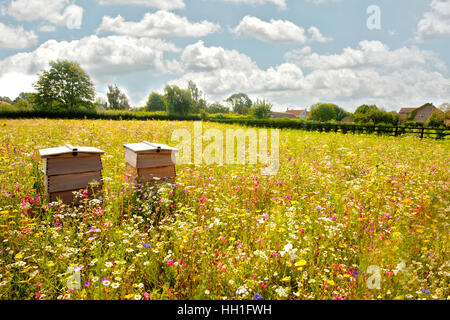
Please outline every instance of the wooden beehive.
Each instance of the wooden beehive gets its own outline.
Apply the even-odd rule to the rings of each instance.
[[[142,183],[157,182],[164,181],[173,182],[176,176],[175,161],[175,153],[179,151],[175,148],[162,144],[152,143],[145,141],[141,143],[127,144],[124,145],[125,150],[126,172],[130,174],[135,181]]]
[[[43,169],[45,176],[45,182],[46,192],[51,202],[60,198],[64,203],[69,204],[74,201],[74,197],[73,191],[85,190],[86,188],[91,193],[100,191],[102,187],[102,167],[101,156],[105,151],[92,147],[74,147],[70,145],[66,145],[63,147],[44,149],[39,150],[39,154],[43,160]],[[89,186],[95,185],[94,190]]]

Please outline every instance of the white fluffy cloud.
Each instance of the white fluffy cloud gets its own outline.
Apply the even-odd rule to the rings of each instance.
[[[318,28],[314,27],[311,27],[307,30],[311,37],[309,39],[303,28],[287,20],[276,20],[272,19],[268,22],[263,21],[256,17],[250,16],[245,16],[241,21],[239,25],[231,31],[240,35],[244,34],[266,42],[283,43],[297,43],[302,44],[309,40],[314,41],[325,42],[331,39],[323,36]]]
[[[0,22],[0,47],[3,47],[17,49],[23,49],[29,47],[29,46],[37,43],[38,37],[33,31],[27,31],[21,26],[15,27],[11,27],[4,24]]]
[[[284,0],[222,0],[224,1],[238,3],[258,4],[262,4],[269,3],[276,5],[280,8],[282,9],[286,9],[287,8],[286,1]]]
[[[101,38],[94,35],[70,42],[64,41],[49,40],[41,45],[36,50],[29,52],[18,53],[0,61],[0,74],[15,72],[31,75],[36,73],[43,69],[48,67],[49,61],[60,59],[67,59],[76,61],[89,72],[98,77],[109,75],[118,76],[116,75],[148,70],[153,70],[163,73],[167,72],[167,68],[164,58],[164,52],[175,52],[180,51],[172,44],[158,39],[142,38],[134,38],[126,36],[112,36]]]
[[[189,80],[193,80],[210,96],[214,98],[223,97],[232,92],[239,91],[250,93],[255,93],[290,90],[299,87],[303,74],[299,67],[293,64],[283,64],[279,66],[262,71],[250,57],[235,50],[227,50],[221,47],[206,47],[202,41],[197,42],[197,43],[187,46],[182,53],[180,63],[178,67],[183,73],[181,78],[173,82],[182,85]]]
[[[405,47],[393,50],[379,41],[360,41],[358,48],[345,48],[341,54],[329,55],[320,55],[316,53],[312,53],[310,49],[297,50],[286,54],[286,59],[302,68],[310,71],[306,76],[303,88],[304,92],[311,96],[346,103],[352,103],[353,109],[358,103],[367,102],[376,103],[390,108],[408,105],[413,106],[435,99],[442,101],[449,98],[450,80],[441,73],[446,70],[446,66],[433,52],[414,48]]]
[[[9,72],[4,74],[0,72],[0,96],[7,96],[12,99],[14,99],[22,92],[30,92],[35,91],[31,84],[39,78],[35,75],[27,75],[22,73],[14,72]]]
[[[374,103],[390,109],[398,109],[404,106],[418,106],[427,101],[441,102],[448,98],[449,79],[443,76],[441,71],[446,67],[432,52],[411,48],[390,49],[379,41],[362,41],[357,48],[347,48],[339,55],[321,55],[314,53],[309,47],[286,54],[287,62],[264,70],[260,68],[250,57],[235,50],[229,50],[219,47],[207,47],[200,41],[185,48],[176,67],[180,72],[180,78],[171,83],[185,85],[188,80],[194,80],[210,99],[223,99],[230,94],[239,91],[246,92],[253,96],[269,98],[276,103],[298,100],[304,107],[318,101],[333,101],[352,111],[361,103]]]
[[[104,5],[111,4],[116,4],[135,5],[139,5],[158,8],[158,9],[169,10],[176,9],[180,9],[185,7],[185,4],[183,0],[99,0],[99,3]]]
[[[421,50],[416,47],[403,47],[392,51],[388,46],[379,41],[369,41],[365,40],[360,42],[357,48],[348,47],[343,49],[342,54],[326,55],[320,55],[316,53],[311,53],[311,49],[307,47],[300,50],[295,50],[287,53],[285,56],[287,60],[295,63],[304,68],[315,70],[348,69],[373,68],[379,70],[402,69],[406,69],[417,66],[422,67],[431,67],[437,70],[444,70],[446,67],[436,54],[431,51]]]
[[[431,0],[431,11],[425,13],[423,18],[419,21],[417,29],[417,35],[416,39],[420,41],[423,40],[435,38],[443,38],[450,37],[450,0]]]
[[[140,22],[128,22],[120,15],[114,18],[107,16],[103,17],[101,26],[97,29],[97,33],[107,32],[111,32],[123,35],[127,35],[143,37],[173,36],[182,37],[201,37],[215,32],[221,27],[218,25],[207,21],[203,21],[199,23],[191,23],[186,17],[182,17],[170,12],[164,11],[159,11],[155,13],[146,13]]]
[[[12,0],[4,12],[19,21],[26,21],[45,20],[55,25],[65,26],[70,29],[78,29],[82,26],[83,8],[72,3],[68,0]]]

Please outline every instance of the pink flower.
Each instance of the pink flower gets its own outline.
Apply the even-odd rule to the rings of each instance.
[[[206,196],[202,196],[202,197],[198,199],[198,201],[203,203],[204,202],[207,200]]]
[[[174,263],[174,259],[167,261],[167,265],[171,265],[171,267]]]
[[[144,300],[150,300],[151,296],[151,294],[144,292]]]

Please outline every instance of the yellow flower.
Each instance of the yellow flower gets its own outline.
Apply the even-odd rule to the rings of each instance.
[[[280,281],[282,281],[286,282],[291,280],[291,277],[289,276],[285,277]]]
[[[126,295],[125,298],[126,299],[132,299],[134,296],[134,294],[128,294],[130,295]]]
[[[327,283],[330,285],[335,286],[335,282],[332,280],[327,280]]]
[[[307,264],[306,260],[303,259],[298,261],[295,263],[295,266],[300,267],[305,266]]]
[[[20,253],[16,254],[14,258],[17,260],[24,258],[22,257],[24,256]]]
[[[55,266],[55,263],[51,262],[50,261],[47,265],[47,267],[51,268],[51,267]]]
[[[19,272],[22,273],[26,273],[27,272],[31,269],[33,268],[31,266]]]

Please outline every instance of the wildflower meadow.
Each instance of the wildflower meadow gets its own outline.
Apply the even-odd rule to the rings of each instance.
[[[310,132],[283,128],[279,134],[279,169],[275,175],[261,175],[262,164],[224,165],[176,164],[177,176],[173,184],[161,182],[156,185],[135,185],[126,173],[123,144],[147,140],[172,145],[171,133],[181,128],[193,131],[194,122],[164,121],[50,120],[0,120],[0,300],[62,299],[111,300],[205,299],[210,300],[303,300],[430,299],[443,300],[449,298],[449,229],[450,145],[448,141],[405,137]],[[67,144],[99,147],[103,151],[103,191],[89,198],[84,191],[79,192],[79,205],[73,206],[48,201],[45,194],[41,159],[35,150]],[[204,122],[202,127],[223,130],[238,126]]]

